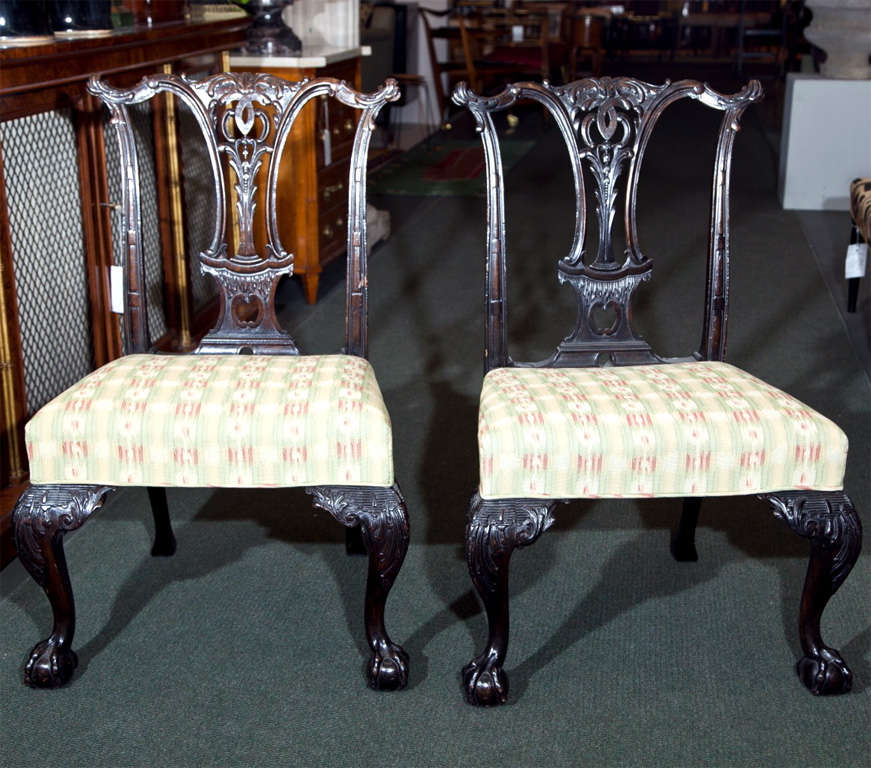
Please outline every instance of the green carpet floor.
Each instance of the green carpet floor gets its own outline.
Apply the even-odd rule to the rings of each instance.
[[[151,526],[144,490],[124,490],[66,543],[77,603],[79,670],[67,689],[34,692],[20,683],[24,654],[51,624],[48,603],[17,562],[3,571],[0,610],[0,764],[7,766],[614,766],[868,766],[871,753],[871,576],[866,553],[824,614],[824,634],[851,663],[857,683],[849,696],[818,700],[805,691],[792,670],[799,651],[795,624],[808,547],[754,498],[711,499],[702,505],[698,564],[675,564],[667,546],[679,513],[678,501],[580,501],[557,509],[557,525],[512,561],[512,640],[506,667],[511,680],[511,703],[494,711],[471,708],[461,698],[458,670],[485,642],[485,620],[466,572],[461,549],[466,504],[476,485],[476,400],[481,381],[483,200],[467,197],[376,199],[393,213],[393,236],[372,253],[370,352],[394,424],[396,475],[407,496],[413,536],[409,554],[388,604],[388,629],[411,655],[411,686],[401,693],[376,693],[365,688],[362,602],[365,560],[344,556],[342,529],[297,489],[264,491],[169,490],[179,546],[174,559],[149,558]],[[729,360],[819,408],[847,431],[851,446],[846,486],[871,531],[871,386],[854,355],[795,215],[779,209],[775,196],[776,163],[752,109],[736,142],[733,195],[733,270]],[[641,246],[657,265],[635,319],[662,354],[686,353],[699,344],[712,139],[707,131],[717,120],[692,107],[675,107],[651,143],[639,197]],[[512,351],[519,360],[546,356],[574,319],[570,290],[556,285],[554,261],[566,251],[571,237],[571,204],[564,152],[536,111],[522,114],[521,125],[543,136],[508,176]],[[310,308],[293,282],[281,289],[284,322],[306,352],[336,352],[342,343],[344,288],[338,268],[324,274],[322,300]]]

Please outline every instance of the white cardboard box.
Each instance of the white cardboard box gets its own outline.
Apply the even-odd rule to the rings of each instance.
[[[778,193],[783,209],[828,210],[849,210],[849,183],[858,176],[871,176],[871,80],[852,80],[832,79],[813,74],[788,73],[781,140]]]

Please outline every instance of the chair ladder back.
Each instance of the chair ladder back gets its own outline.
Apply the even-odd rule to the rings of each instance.
[[[742,111],[763,94],[757,80],[733,95],[721,95],[700,82],[687,80],[655,86],[632,78],[586,78],[563,86],[525,82],[510,84],[499,94],[488,97],[476,95],[462,82],[453,93],[455,103],[466,106],[475,117],[484,147],[487,175],[487,261],[485,286],[486,324],[485,371],[507,365],[562,366],[589,366],[608,362],[618,365],[661,362],[644,339],[635,334],[631,321],[631,300],[637,286],[650,278],[653,263],[639,248],[636,218],[637,187],[644,155],[651,133],[664,109],[677,100],[688,97],[725,112],[719,132],[712,194],[704,339],[699,356],[721,360],[725,348],[729,242],[728,233],[729,175],[733,142]],[[575,226],[569,254],[557,263],[558,282],[570,284],[576,293],[577,311],[575,326],[549,359],[535,363],[516,363],[509,357],[507,339],[507,272],[505,230],[504,184],[498,138],[491,114],[514,105],[520,98],[540,102],[553,118],[567,146],[576,196]],[[598,242],[595,258],[586,259],[586,199],[584,165],[593,179]],[[611,232],[623,176],[626,249],[621,262],[614,258]],[[596,307],[613,308],[617,316],[609,327],[598,326],[593,314]]]
[[[292,82],[267,74],[222,73],[197,81],[170,74],[147,76],[130,89],[116,89],[93,76],[88,85],[90,92],[100,97],[109,107],[118,138],[124,175],[123,200],[127,234],[125,260],[125,322],[129,351],[147,351],[150,346],[145,318],[146,308],[142,289],[144,274],[137,161],[126,105],[143,102],[161,93],[173,94],[189,107],[201,131],[211,166],[214,195],[215,225],[208,247],[199,254],[201,272],[211,275],[218,285],[220,308],[217,322],[195,351],[199,353],[235,354],[243,351],[268,354],[300,354],[291,336],[278,325],[274,307],[275,291],[280,278],[293,272],[293,254],[286,251],[279,237],[277,210],[278,173],[284,148],[298,114],[307,103],[318,96],[330,97],[362,112],[355,135],[348,180],[348,262],[346,346],[348,353],[366,356],[366,234],[365,169],[374,120],[383,105],[400,97],[397,84],[391,80],[372,94],[361,94],[342,81],[328,77]],[[240,240],[236,252],[228,255],[226,193],[221,157],[225,155],[232,177]],[[263,213],[267,241],[262,255],[254,244],[254,217],[257,206],[257,176],[266,161]]]

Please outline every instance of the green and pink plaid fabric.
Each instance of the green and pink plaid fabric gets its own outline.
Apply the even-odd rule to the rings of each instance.
[[[355,356],[129,355],[99,368],[41,409],[25,427],[31,483],[80,483],[113,485],[257,487],[319,485],[324,484],[390,486],[393,482],[391,423],[372,369],[367,360]]]
[[[832,422],[789,395],[735,367],[718,361],[644,366],[573,369],[498,368],[485,376],[479,412],[480,495],[486,499],[735,495],[791,489],[841,490],[847,454],[847,436]]]

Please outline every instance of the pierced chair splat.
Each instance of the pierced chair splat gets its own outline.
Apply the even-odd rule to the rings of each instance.
[[[453,93],[454,102],[471,110],[483,139],[487,174],[484,379],[479,408],[478,436],[480,487],[472,501],[466,531],[466,557],[470,573],[488,614],[489,636],[485,649],[462,670],[467,701],[487,706],[506,702],[509,683],[503,667],[508,645],[508,565],[513,549],[531,544],[552,525],[555,505],[574,498],[683,497],[685,506],[671,550],[677,560],[696,560],[694,533],[702,496],[756,495],[770,503],[775,515],[811,542],[810,561],[801,602],[798,630],[804,655],[796,667],[803,682],[815,695],[850,691],[852,674],[837,650],[826,645],[819,634],[823,608],[851,570],[861,548],[861,525],[843,485],[847,438],[835,424],[786,393],[725,362],[729,280],[729,195],[732,148],[743,110],[763,95],[757,80],[733,95],[723,95],[694,80],[652,85],[634,78],[586,78],[561,87],[522,81],[489,98],[477,95],[461,83]],[[684,98],[723,112],[714,159],[702,340],[698,352],[686,358],[660,358],[633,328],[631,307],[636,290],[652,277],[652,261],[640,250],[636,222],[636,195],[641,167],[650,136],[665,108]],[[575,325],[548,359],[533,363],[516,362],[509,356],[507,334],[507,270],[504,189],[499,140],[492,115],[521,99],[537,101],[549,111],[567,146],[576,197],[576,219],[569,254],[557,262],[557,280],[572,287],[578,305]],[[599,246],[589,258],[584,251],[587,219],[585,177],[593,181]],[[621,190],[626,248],[622,259],[614,258],[612,224]],[[603,328],[596,310],[611,309],[614,322]]]
[[[32,486],[19,498],[12,517],[20,560],[49,597],[55,622],[51,635],[35,646],[24,668],[27,684],[55,688],[69,681],[78,662],[72,648],[75,619],[72,589],[64,558],[62,535],[82,525],[116,486],[147,486],[157,531],[153,554],[172,555],[175,545],[167,509],[166,487],[305,487],[317,504],[359,535],[370,555],[363,621],[371,654],[366,676],[372,688],[396,689],[407,683],[407,654],[390,640],[384,625],[384,605],[408,547],[408,523],[404,500],[394,480],[390,420],[367,353],[366,159],[378,110],[400,95],[392,79],[374,93],[364,95],[332,77],[292,83],[269,75],[223,73],[198,81],[168,74],[145,77],[136,87],[120,90],[92,77],[88,89],[108,105],[120,148],[123,178],[125,307],[123,322],[124,355],[86,376],[39,411],[25,427]],[[164,93],[172,94],[189,108],[201,130],[212,173],[215,218],[209,246],[199,255],[200,268],[217,282],[220,306],[218,321],[192,355],[151,355],[146,306],[137,151],[127,108]],[[360,111],[348,176],[348,237],[345,351],[337,355],[301,355],[292,337],[278,324],[273,303],[277,282],[293,270],[293,256],[280,242],[276,218],[278,166],[298,113],[318,96],[334,99]],[[265,178],[266,243],[262,253],[255,247],[253,229],[257,183]],[[228,249],[227,181],[233,184],[240,237],[234,253]]]

